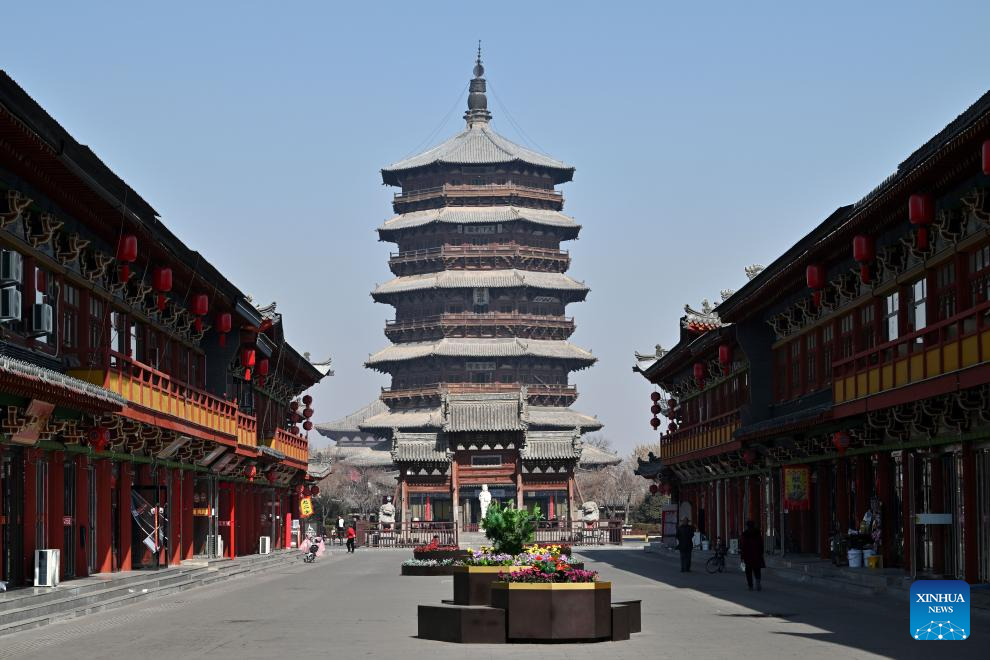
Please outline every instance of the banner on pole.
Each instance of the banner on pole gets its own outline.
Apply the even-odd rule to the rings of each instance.
[[[308,496],[300,499],[299,507],[300,515],[303,519],[304,518],[311,516],[313,512],[312,500]]]
[[[790,510],[810,510],[810,468],[806,466],[785,466],[783,470],[784,494],[784,508]]]

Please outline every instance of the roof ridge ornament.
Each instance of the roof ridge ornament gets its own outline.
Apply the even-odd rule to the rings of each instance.
[[[481,60],[481,42],[479,39],[476,61],[473,71],[474,77],[469,84],[468,109],[464,116],[468,130],[477,126],[482,127],[487,125],[491,119],[491,114],[488,109],[486,90],[486,82],[484,76],[485,71]]]

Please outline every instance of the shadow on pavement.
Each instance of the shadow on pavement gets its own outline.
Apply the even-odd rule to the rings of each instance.
[[[574,551],[589,561],[610,566],[674,588],[691,589],[751,610],[743,613],[713,612],[712,617],[767,619],[772,618],[813,627],[819,630],[815,632],[779,631],[772,633],[816,640],[836,645],[837,657],[866,652],[894,658],[988,658],[986,641],[990,636],[990,613],[974,609],[971,615],[973,638],[945,648],[912,640],[909,633],[909,602],[887,595],[865,596],[809,588],[799,583],[763,579],[763,592],[748,592],[744,575],[737,571],[711,575],[705,572],[704,565],[709,553],[694,552],[691,573],[680,573],[678,557],[630,550],[578,550]],[[711,633],[718,636],[717,621],[712,622]],[[587,568],[600,571],[608,569],[601,565]],[[647,625],[644,609],[644,630]]]

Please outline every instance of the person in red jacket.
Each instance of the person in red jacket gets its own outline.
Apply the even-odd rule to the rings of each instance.
[[[346,544],[348,553],[354,553],[356,532],[353,524],[348,526],[346,534]]]
[[[763,538],[761,532],[755,525],[754,520],[746,521],[746,528],[740,538],[740,557],[745,565],[745,573],[749,591],[753,590],[754,576],[757,591],[761,591],[761,569],[765,567]]]

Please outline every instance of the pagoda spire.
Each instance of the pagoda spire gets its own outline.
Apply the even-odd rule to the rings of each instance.
[[[476,61],[473,71],[474,77],[470,82],[468,102],[468,109],[464,116],[469,129],[477,125],[487,125],[491,118],[491,114],[488,109],[486,90],[486,82],[483,76],[485,71],[481,59],[481,42],[479,39]]]

